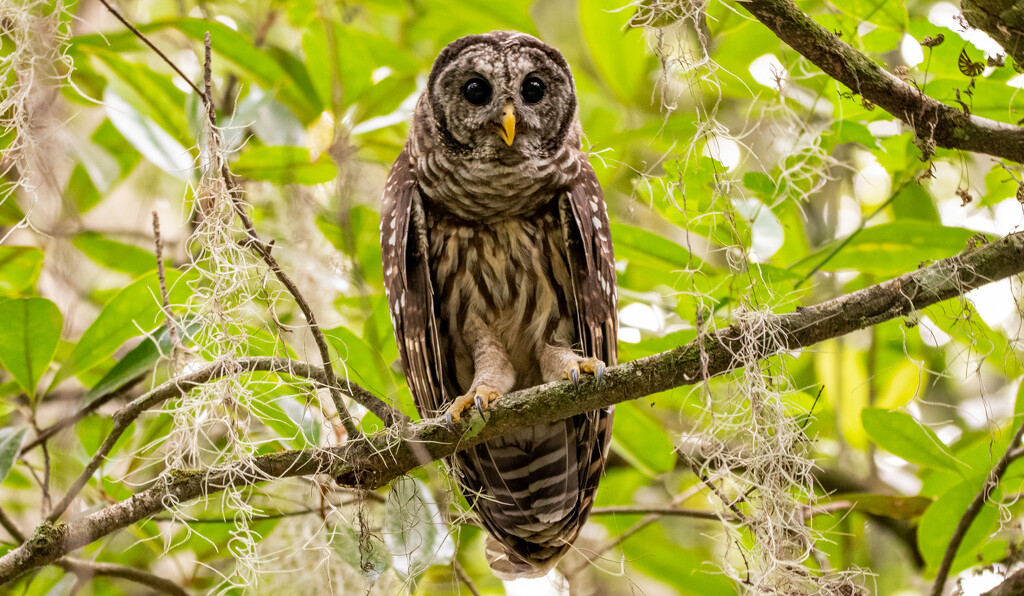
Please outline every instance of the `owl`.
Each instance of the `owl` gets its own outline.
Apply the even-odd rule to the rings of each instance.
[[[577,383],[581,374],[601,375],[617,358],[616,274],[607,213],[601,189],[582,147],[573,77],[561,53],[530,35],[500,31],[460,38],[444,48],[435,60],[425,90],[416,105],[407,143],[389,173],[383,197],[381,227],[384,279],[400,357],[418,412],[425,417],[445,415],[450,423],[475,406],[482,413],[505,393],[565,378]],[[448,462],[463,493],[488,533],[486,552],[493,573],[501,579],[543,576],[570,548],[590,513],[607,453],[614,413],[611,408],[525,429],[456,454]]]

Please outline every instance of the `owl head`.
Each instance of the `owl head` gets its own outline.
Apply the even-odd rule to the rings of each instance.
[[[433,122],[445,145],[459,153],[479,159],[496,158],[501,161],[549,155],[561,147],[574,132],[578,146],[575,87],[567,62],[558,51],[530,35],[508,31],[496,31],[490,33],[463,37],[446,46],[434,62],[427,84],[426,99]]]

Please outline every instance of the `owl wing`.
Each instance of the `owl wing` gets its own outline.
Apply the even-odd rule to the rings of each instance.
[[[578,176],[560,201],[560,215],[573,286],[572,290],[577,306],[577,332],[585,354],[602,360],[610,366],[617,363],[617,307],[615,263],[607,211],[602,192],[594,171],[585,157],[581,155],[582,166]]]
[[[424,211],[410,156],[404,149],[394,164],[386,181],[381,211],[380,235],[385,287],[401,360],[411,393],[421,416],[435,416],[445,401],[444,392],[445,382],[435,309],[434,290],[427,259],[428,249]]]
[[[576,302],[577,334],[584,354],[603,360],[609,366],[617,363],[617,306],[615,262],[606,207],[595,173],[585,157],[581,155],[582,165],[580,174],[559,202],[560,215],[572,281],[572,294]],[[614,407],[575,416],[571,425],[576,429],[578,501],[578,508],[574,522],[568,529],[569,543],[573,541],[587,519],[594,501],[610,443]]]

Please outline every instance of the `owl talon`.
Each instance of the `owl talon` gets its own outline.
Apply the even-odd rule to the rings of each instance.
[[[482,417],[485,410],[489,406],[490,402],[495,400],[502,394],[498,390],[487,385],[479,385],[466,394],[456,398],[446,411],[445,416],[446,422],[450,426],[461,421],[461,417],[462,413],[471,409],[475,404]]]

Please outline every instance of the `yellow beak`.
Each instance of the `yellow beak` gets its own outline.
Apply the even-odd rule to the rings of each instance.
[[[513,142],[515,134],[515,129],[516,121],[514,113],[514,103],[508,102],[503,111],[501,125],[498,134],[507,145],[511,146]]]

